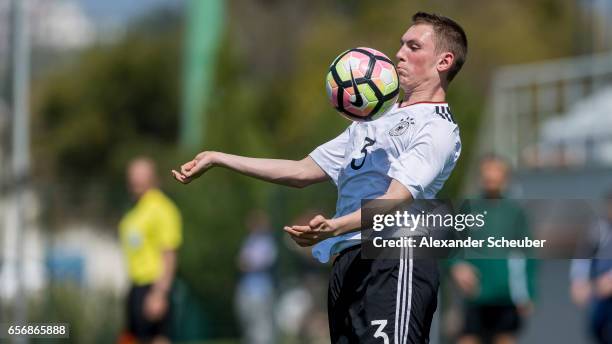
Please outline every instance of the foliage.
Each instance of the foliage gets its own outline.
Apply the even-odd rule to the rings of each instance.
[[[28,323],[37,324],[70,324],[69,339],[34,339],[34,343],[42,342],[47,343],[109,343],[115,341],[122,329],[123,307],[118,297],[109,292],[92,290],[84,290],[79,286],[68,283],[62,284],[51,284],[40,297],[30,300],[30,309],[28,313]]]

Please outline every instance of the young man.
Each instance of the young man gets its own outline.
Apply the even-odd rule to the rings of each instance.
[[[332,343],[428,343],[430,323],[436,308],[438,279],[436,263],[431,261],[406,259],[394,260],[368,260],[360,258],[361,199],[384,199],[406,202],[421,198],[433,198],[449,176],[459,156],[461,147],[458,128],[445,101],[447,86],[464,64],[467,52],[467,40],[463,29],[452,20],[441,16],[419,12],[414,15],[412,25],[401,38],[401,46],[396,56],[400,85],[405,93],[404,99],[378,120],[365,123],[353,123],[338,137],[318,147],[305,158],[299,161],[248,158],[217,152],[203,152],[182,166],[180,171],[173,171],[174,178],[186,184],[214,166],[225,167],[246,175],[283,185],[302,187],[330,179],[339,187],[336,214],[331,220],[319,215],[311,220],[308,226],[288,226],[283,229],[301,246],[313,246],[313,256],[326,263],[332,255],[336,255],[329,287],[328,311],[331,339]]]

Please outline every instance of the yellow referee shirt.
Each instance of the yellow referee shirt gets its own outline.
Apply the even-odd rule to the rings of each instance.
[[[145,285],[153,283],[161,276],[163,268],[163,252],[167,250],[175,250],[180,246],[182,239],[180,214],[174,203],[158,189],[151,189],[142,196],[137,203],[122,219],[119,225],[119,232],[122,248],[127,259],[128,273],[131,280],[135,285]]]

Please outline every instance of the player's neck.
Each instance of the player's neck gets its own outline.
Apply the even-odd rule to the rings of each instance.
[[[427,90],[423,90],[415,89],[410,92],[406,92],[402,100],[399,105],[399,107],[409,106],[413,104],[426,102],[437,103],[444,103],[446,100],[446,94],[445,90],[441,87],[437,87],[432,89]]]

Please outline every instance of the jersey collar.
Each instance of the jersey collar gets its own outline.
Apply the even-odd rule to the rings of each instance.
[[[410,108],[410,107],[427,105],[434,106],[438,105],[436,106],[444,105],[448,106],[448,104],[446,101],[440,102],[436,102],[425,101],[421,102],[417,102],[409,105],[401,106],[399,105],[401,102],[396,103],[396,107],[399,109]]]

